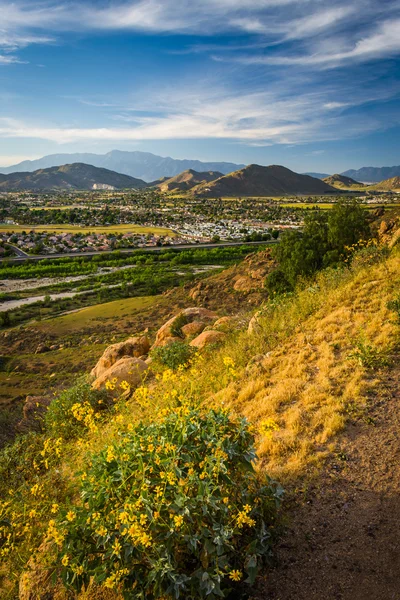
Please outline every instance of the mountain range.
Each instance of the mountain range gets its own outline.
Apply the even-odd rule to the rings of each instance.
[[[211,171],[217,171],[223,174],[229,173],[245,166],[246,165],[227,162],[203,162],[198,160],[178,159],[158,156],[151,153],[138,151],[127,151],[113,150],[103,155],[88,153],[64,154],[53,154],[34,160],[27,160],[12,166],[0,168],[0,173],[7,174],[18,172],[28,172],[71,163],[83,163],[110,170],[144,180],[146,182],[152,182],[164,177],[170,178],[190,169],[200,172]]]
[[[385,167],[364,167],[357,170],[349,169],[341,174],[351,178],[364,183],[376,183],[385,180],[400,176],[400,164],[399,166]]]
[[[18,191],[27,190],[36,191],[52,189],[77,189],[81,190],[100,189],[119,189],[123,188],[140,189],[146,187],[146,183],[142,180],[138,179],[106,169],[94,167],[94,166],[81,163],[76,163],[45,169],[40,169],[33,172],[17,172],[6,175],[0,173],[0,191]]]

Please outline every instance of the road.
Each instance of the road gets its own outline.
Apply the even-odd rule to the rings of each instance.
[[[7,244],[7,247],[15,252],[19,258],[25,259],[29,258],[29,255],[16,246],[15,246],[11,244]]]
[[[170,250],[174,250],[178,251],[182,250],[203,248],[208,249],[223,247],[241,246],[246,245],[252,246],[267,245],[278,243],[278,240],[268,240],[270,241],[250,242],[230,242],[189,244],[155,247],[146,247],[140,248],[136,247],[120,249],[117,252],[124,254],[131,254],[137,251],[154,252],[158,252]],[[18,252],[18,256],[14,258],[8,258],[0,259],[0,262],[5,261],[15,263],[23,262],[27,260],[32,261],[38,261],[46,259],[92,256],[112,254],[112,251],[102,251],[84,252],[66,253],[43,255],[28,255],[22,252],[20,249],[13,247]]]

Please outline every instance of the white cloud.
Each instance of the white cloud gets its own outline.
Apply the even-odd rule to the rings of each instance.
[[[345,114],[343,103],[328,100],[329,92],[308,92],[295,97],[280,94],[272,85],[270,91],[238,95],[231,90],[221,88],[210,91],[187,90],[183,89],[165,90],[159,97],[155,95],[143,105],[137,102],[134,107],[128,107],[124,114],[113,115],[121,122],[121,126],[93,127],[75,127],[34,123],[6,118],[0,118],[0,138],[38,138],[62,144],[87,141],[131,141],[181,139],[230,139],[258,145],[279,144],[292,144],[322,140],[337,139],[371,131],[386,124],[384,120],[356,118]],[[372,97],[363,97],[361,89],[359,95],[355,91],[353,103],[358,104],[369,101]],[[144,105],[148,109],[145,117],[142,112]]]

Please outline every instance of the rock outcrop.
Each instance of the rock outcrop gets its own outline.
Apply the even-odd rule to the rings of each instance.
[[[120,394],[124,389],[120,387],[122,382],[128,382],[131,391],[135,389],[141,384],[145,372],[149,366],[146,362],[138,358],[132,357],[125,357],[120,359],[109,368],[103,371],[100,376],[96,378],[92,385],[93,388],[99,390],[106,387],[106,383],[110,382],[114,389]]]
[[[200,335],[190,342],[190,346],[201,350],[207,346],[220,343],[226,338],[226,334],[220,331],[212,330],[206,330],[208,331],[203,331]]]
[[[106,371],[122,358],[125,357],[129,357],[138,358],[148,353],[150,347],[150,343],[147,336],[142,336],[138,337],[132,337],[122,342],[111,345],[106,349],[96,365],[91,371],[91,375],[97,379]]]
[[[157,331],[156,338],[153,348],[160,347],[165,345],[174,341],[181,341],[188,337],[195,335],[203,330],[206,326],[211,324],[218,319],[218,315],[212,311],[202,308],[184,308],[180,313],[174,316],[170,319]]]

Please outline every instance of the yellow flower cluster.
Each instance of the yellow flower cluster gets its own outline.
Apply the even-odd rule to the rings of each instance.
[[[232,358],[227,356],[226,356],[224,357],[223,358],[223,363],[227,370],[230,377],[235,378],[238,376],[238,372],[236,368],[235,369],[235,364]]]
[[[48,538],[53,539],[56,544],[60,547],[61,546],[63,542],[65,537],[63,532],[62,532],[57,529],[55,520],[51,519],[48,524],[47,534]]]
[[[97,431],[98,429],[97,425],[95,421],[95,412],[89,402],[86,401],[82,403],[76,403],[71,407],[71,411],[74,417],[78,422],[82,422],[90,431]]]
[[[274,431],[278,431],[280,428],[277,422],[270,418],[266,418],[268,419],[265,419],[261,422],[259,430],[261,434],[268,438],[272,437]]]
[[[125,575],[129,574],[129,570],[127,569],[122,569],[117,571],[107,578],[106,579],[103,585],[107,588],[109,589],[113,589],[117,587],[117,586]]]
[[[247,525],[251,527],[255,525],[256,524],[255,520],[250,518],[248,514],[252,511],[250,504],[249,506],[248,504],[243,507],[242,511],[239,512],[235,519],[237,527],[240,529],[245,525]]]

